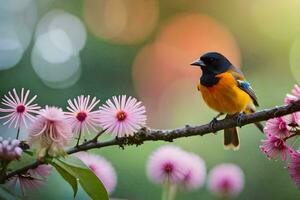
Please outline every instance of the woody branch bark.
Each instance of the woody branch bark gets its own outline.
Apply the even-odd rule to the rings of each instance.
[[[288,105],[281,106],[277,106],[272,108],[263,110],[249,115],[245,115],[237,121],[237,117],[228,119],[224,119],[216,122],[213,127],[209,124],[194,126],[186,125],[185,127],[169,130],[152,129],[148,128],[143,128],[137,132],[136,132],[134,136],[118,138],[106,141],[97,141],[97,137],[82,144],[71,148],[67,150],[67,154],[72,154],[77,152],[91,150],[89,149],[101,148],[109,146],[118,146],[123,148],[127,145],[140,145],[147,141],[164,141],[171,142],[175,139],[184,137],[197,136],[201,136],[228,128],[250,124],[258,122],[265,121],[272,118],[284,116],[292,113],[300,111],[300,100],[292,103]],[[37,160],[31,164],[25,166],[21,168],[11,172],[0,178],[0,182],[2,183],[6,180],[15,175],[20,174],[27,172],[27,170],[35,168],[40,165],[45,163],[42,161]],[[102,133],[100,131],[99,135]]]

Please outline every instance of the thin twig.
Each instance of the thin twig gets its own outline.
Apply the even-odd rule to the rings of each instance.
[[[202,125],[198,126],[193,126],[187,125],[184,127],[171,130],[164,130],[144,128],[141,129],[132,136],[128,137],[117,138],[102,142],[94,142],[88,141],[76,147],[73,147],[67,150],[67,154],[71,154],[82,151],[85,151],[96,148],[101,148],[114,145],[122,147],[125,145],[140,145],[147,141],[166,141],[171,142],[175,139],[183,137],[197,136],[201,136],[228,128],[235,127],[239,125],[243,126],[249,124],[257,122],[265,121],[272,118],[279,117],[300,111],[300,100],[291,104],[264,110],[251,114],[245,116],[237,122],[237,118],[224,119],[216,122],[213,127],[209,124]],[[23,173],[30,169],[36,168],[38,166],[45,163],[41,161],[36,161],[32,163],[21,168],[11,172],[4,177],[5,180],[15,175]]]
[[[16,139],[19,139],[20,129],[20,127],[18,127],[17,132]]]
[[[294,133],[288,136],[283,139],[285,141],[296,136],[299,136],[300,134],[300,130],[295,130],[297,131],[291,131],[291,133]]]
[[[106,133],[104,132],[108,129],[104,129],[102,130],[92,139],[86,142],[85,144],[92,143],[96,143],[97,142],[99,137],[104,133]]]
[[[80,129],[78,139],[76,145],[77,148],[79,145],[80,140],[82,132],[82,129]]]

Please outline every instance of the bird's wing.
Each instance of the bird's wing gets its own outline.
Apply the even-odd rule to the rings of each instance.
[[[257,97],[249,82],[246,81],[244,76],[242,72],[237,68],[233,66],[232,66],[230,70],[230,71],[232,75],[236,80],[239,88],[246,92],[251,98],[253,101],[255,106],[259,106]]]
[[[248,95],[249,93],[249,95],[253,101],[255,106],[259,106],[257,99],[257,97],[249,82],[248,82],[244,80],[237,80],[237,81],[239,88],[246,92]]]
[[[233,75],[236,80],[245,80],[245,79],[244,75],[240,69],[235,67],[232,65],[229,70],[232,75]]]

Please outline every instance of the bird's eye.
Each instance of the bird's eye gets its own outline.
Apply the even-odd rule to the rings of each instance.
[[[210,63],[211,62],[214,62],[215,60],[215,59],[211,57],[212,58],[209,58]]]

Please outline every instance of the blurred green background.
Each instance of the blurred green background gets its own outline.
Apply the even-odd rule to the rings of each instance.
[[[188,65],[206,51],[220,51],[232,60],[235,65],[240,66],[255,90],[259,99],[261,109],[283,104],[283,99],[300,77],[300,14],[299,10],[300,2],[296,0],[277,1],[265,0],[242,1],[236,0],[223,1],[213,0],[84,0],[71,1],[67,0],[40,0],[35,2],[37,6],[37,16],[34,24],[38,24],[45,14],[53,9],[61,9],[81,19],[87,31],[86,43],[78,55],[81,61],[81,75],[78,81],[62,88],[59,83],[53,83],[50,88],[33,69],[31,56],[36,40],[33,39],[17,65],[9,69],[0,71],[0,94],[2,95],[13,88],[27,88],[38,95],[38,104],[43,105],[57,105],[65,108],[67,100],[81,94],[98,96],[102,102],[114,95],[125,94],[136,96],[145,103],[148,114],[148,126],[154,128],[174,128],[190,124],[194,125],[208,123],[216,113],[207,108],[196,88],[201,71]],[[237,163],[245,172],[245,188],[236,199],[254,199],[293,200],[299,198],[300,192],[289,177],[285,163],[268,160],[259,150],[260,141],[264,136],[253,126],[249,125],[240,129],[241,147],[237,152],[223,150],[221,134],[179,139],[173,143],[189,151],[196,153],[204,159],[209,170],[217,164],[228,162]],[[148,157],[153,150],[166,143],[160,142],[148,142],[138,147],[126,147],[124,151],[116,146],[90,151],[102,155],[111,161],[118,174],[117,190],[110,196],[133,200],[148,200],[159,199],[161,195],[161,188],[151,183],[146,176],[145,167]],[[28,194],[24,199],[72,199],[72,189],[54,171],[48,181],[40,190]],[[177,199],[217,199],[205,188],[192,192],[180,192]],[[89,199],[82,190],[75,199]],[[9,129],[1,128],[3,135],[7,136]],[[35,35],[34,25],[31,33]],[[58,70],[53,66],[52,72]]]

